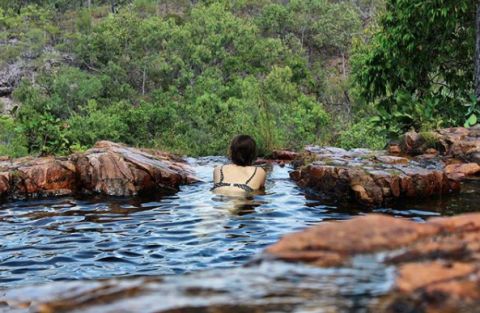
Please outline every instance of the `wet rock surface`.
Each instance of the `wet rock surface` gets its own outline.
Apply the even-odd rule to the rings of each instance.
[[[190,312],[194,313],[215,312],[233,313],[248,312],[356,312],[358,308],[367,308],[374,300],[365,295],[385,292],[388,286],[384,284],[373,285],[364,282],[368,279],[381,281],[388,279],[389,271],[386,267],[372,269],[364,266],[360,263],[348,271],[334,271],[303,266],[295,266],[280,262],[272,262],[263,264],[233,269],[213,270],[180,276],[148,277],[133,279],[115,279],[99,281],[91,281],[57,282],[46,285],[22,288],[3,292],[1,296],[0,312],[14,310],[18,312],[109,312],[113,313],[126,312]]]
[[[325,199],[330,199],[337,202],[356,202],[369,206],[379,206],[396,199],[407,198],[422,198],[455,192],[460,189],[459,179],[464,176],[458,175],[454,168],[448,175],[443,171],[444,163],[440,160],[426,160],[418,161],[398,156],[387,155],[384,151],[373,151],[365,149],[356,149],[348,151],[339,148],[310,146],[305,149],[302,164],[296,170],[291,173],[291,178],[296,181],[299,186],[313,191]]]
[[[379,206],[387,204],[394,200],[408,198],[419,199],[451,193],[459,190],[461,181],[480,174],[480,128],[458,128],[441,129],[433,132],[418,133],[413,131],[405,134],[400,143],[391,143],[386,151],[373,151],[365,149],[355,149],[348,151],[339,148],[310,146],[306,147],[304,152],[293,161],[297,168],[290,176],[301,186],[318,194],[322,199],[347,202],[356,202],[369,206]]]
[[[480,214],[475,213],[445,218],[433,218],[422,224],[396,218],[377,215],[371,215],[355,218],[346,222],[335,222],[322,224],[298,233],[286,236],[276,244],[267,249],[267,254],[286,261],[305,262],[317,266],[348,266],[358,254],[376,254],[378,262],[394,266],[396,277],[392,290],[374,305],[373,312],[458,312],[475,312],[480,303]]]
[[[93,192],[107,195],[124,196],[136,195],[143,192],[166,190],[177,190],[180,185],[196,182],[193,171],[187,164],[177,157],[160,151],[136,149],[119,144],[106,141],[101,141],[93,148],[81,154],[76,154],[69,157],[53,157],[10,159],[3,159],[0,163],[0,197],[16,199],[45,196],[70,195],[79,192]]]

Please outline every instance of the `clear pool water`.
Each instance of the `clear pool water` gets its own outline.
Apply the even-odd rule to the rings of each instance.
[[[211,173],[214,166],[223,163],[224,158],[211,158],[189,159],[198,175],[204,182],[184,187],[177,194],[153,195],[149,198],[75,197],[12,202],[0,204],[0,287],[6,288],[60,280],[92,279],[114,277],[150,275],[167,275],[194,272],[205,269],[234,268],[246,263],[270,244],[274,243],[283,235],[326,220],[341,220],[372,211],[353,206],[339,207],[326,204],[298,188],[289,178],[290,167],[274,166],[270,172],[265,194],[242,200],[215,195],[209,191],[212,183]],[[467,184],[462,194],[421,203],[409,202],[392,207],[373,210],[382,213],[404,216],[420,221],[430,216],[480,210],[479,182],[474,181]]]

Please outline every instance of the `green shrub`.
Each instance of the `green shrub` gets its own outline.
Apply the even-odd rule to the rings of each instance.
[[[379,149],[384,149],[387,143],[386,130],[381,127],[376,127],[370,120],[365,119],[361,121],[352,125],[347,129],[341,132],[338,141],[339,146],[347,149],[358,148],[367,148],[376,150]]]
[[[90,100],[87,106],[84,107],[81,113],[76,113],[68,119],[65,132],[65,136],[68,140],[69,143],[75,143],[82,147],[89,147],[99,140],[108,140],[120,142],[124,141],[124,136],[129,134],[128,127],[122,119],[121,111],[115,110],[111,108],[103,110],[99,109],[95,100]]]
[[[24,82],[16,89],[14,97],[22,104],[15,118],[27,141],[30,153],[68,153],[73,150],[83,150],[99,140],[113,140],[136,146],[150,146],[193,155],[224,154],[232,137],[240,133],[246,133],[256,137],[262,154],[277,148],[302,148],[305,144],[322,143],[331,133],[340,115],[330,116],[324,106],[341,108],[348,97],[346,92],[348,68],[329,70],[326,65],[339,55],[348,56],[352,34],[361,28],[361,20],[352,2],[320,0],[278,2],[269,0],[214,1],[134,0],[116,1],[118,13],[108,15],[110,1],[93,1],[91,9],[80,8],[80,2],[53,0],[45,2],[43,6],[3,6],[9,13],[0,12],[0,26],[5,32],[5,38],[17,38],[30,50],[41,54],[38,59],[39,64],[48,57],[43,47],[53,46],[60,51],[74,54],[74,63],[68,66],[55,67],[44,73],[39,70],[32,83]],[[363,135],[351,130],[342,134],[343,141],[351,145],[362,144],[371,134],[359,128]],[[5,51],[0,57],[7,59],[15,57],[15,51]]]
[[[0,116],[0,156],[20,157],[28,154],[28,152],[26,139],[21,130],[15,123],[13,119],[5,116]]]

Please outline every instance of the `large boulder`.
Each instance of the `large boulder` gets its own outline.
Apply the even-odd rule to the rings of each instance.
[[[303,164],[290,174],[291,178],[300,186],[315,192],[323,198],[335,201],[357,202],[369,206],[378,206],[399,198],[422,198],[454,192],[460,189],[459,180],[448,176],[443,170],[443,163],[429,163],[423,164],[403,157],[386,155],[384,151],[374,151],[363,149],[356,149],[349,151],[339,148],[310,146],[306,148]]]
[[[75,164],[67,158],[56,158],[52,157],[34,158],[25,158],[0,161],[0,197],[20,198],[61,195],[68,195],[73,193],[77,188],[76,171]]]
[[[177,158],[172,155],[157,151],[136,149],[119,144],[107,141],[100,141],[91,149],[82,154],[73,156],[79,176],[79,185],[86,191],[91,191],[103,194],[119,196],[132,195],[136,195],[143,192],[147,192],[159,190],[178,190],[180,185],[192,183],[196,180],[191,169]]]
[[[192,183],[197,180],[193,174],[193,170],[181,159],[171,154],[162,151],[138,149],[107,141],[100,141],[93,148],[81,154],[75,154],[69,157],[53,157],[6,159],[0,161],[0,197],[16,199],[46,196],[69,195],[79,192],[93,192],[107,195],[126,196],[136,195],[143,192],[167,190],[178,190],[180,185]]]
[[[305,262],[317,266],[348,267],[355,257],[361,255],[378,255],[372,259],[395,268],[396,276],[393,288],[374,308],[372,312],[458,312],[463,309],[467,312],[476,312],[480,304],[480,213],[443,218],[433,218],[422,224],[402,219],[378,215],[369,215],[342,222],[331,222],[318,225],[301,232],[288,235],[265,250],[270,260],[272,257],[291,262]]]

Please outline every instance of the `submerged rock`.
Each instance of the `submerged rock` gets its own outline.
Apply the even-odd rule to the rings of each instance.
[[[377,261],[394,267],[397,275],[392,290],[378,302],[372,312],[457,312],[463,309],[467,312],[475,312],[480,303],[480,213],[443,218],[433,218],[422,224],[396,218],[377,215],[371,215],[355,218],[349,221],[324,223],[295,234],[288,235],[266,250],[267,255],[286,261],[305,262],[317,266],[325,266],[348,267],[353,258],[361,254],[374,254]]]
[[[192,170],[184,161],[173,155],[159,151],[138,149],[107,141],[101,141],[92,148],[84,153],[62,158],[58,157],[7,159],[0,162],[0,197],[17,199],[43,196],[68,195],[78,192],[93,192],[107,195],[126,196],[134,195],[144,192],[167,190],[177,190],[181,184],[188,184],[196,181]]]
[[[349,151],[337,148],[306,147],[304,158],[307,165],[301,166],[291,173],[291,177],[300,186],[314,191],[323,198],[337,201],[356,202],[370,206],[378,206],[395,199],[404,198],[421,198],[454,192],[460,190],[460,185],[454,172],[450,178],[443,170],[444,164],[440,162],[422,163],[402,157],[385,155],[384,151],[374,151],[363,149],[356,149]]]
[[[373,297],[348,297],[352,292],[368,294],[382,292],[386,289],[380,285],[375,286],[365,282],[367,277],[382,280],[385,276],[385,269],[381,268],[376,269],[354,268],[347,271],[333,271],[289,264],[282,262],[271,262],[247,267],[213,270],[183,275],[173,275],[162,277],[147,277],[90,281],[54,282],[47,284],[10,290],[0,293],[0,312],[13,312],[38,312],[42,313],[79,312],[84,313],[88,312],[117,313],[121,312],[164,313],[182,312],[189,313],[240,313],[244,312],[267,313],[290,312],[294,313],[315,312],[356,312],[359,306],[367,308]]]

